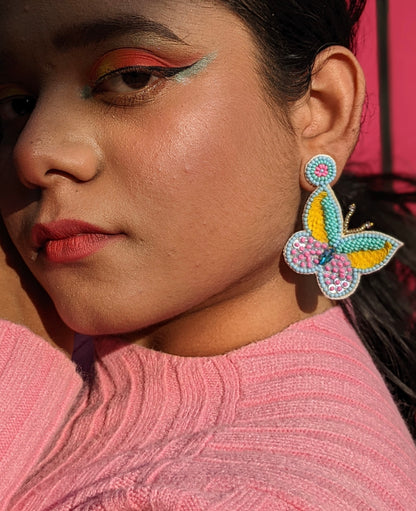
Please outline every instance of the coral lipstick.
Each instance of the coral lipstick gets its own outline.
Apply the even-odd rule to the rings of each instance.
[[[71,263],[85,258],[99,251],[109,243],[118,239],[121,234],[107,232],[101,228],[84,222],[73,220],[62,220],[46,224],[36,224],[32,230],[32,242],[36,250],[39,254],[43,254],[48,261],[54,263]]]
[[[70,263],[84,258],[98,251],[110,241],[111,236],[102,234],[80,234],[72,237],[56,240],[47,241],[44,247],[44,252],[46,257],[50,262],[57,263]]]

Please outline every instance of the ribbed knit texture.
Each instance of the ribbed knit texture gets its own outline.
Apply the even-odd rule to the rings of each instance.
[[[294,325],[269,339],[252,344],[222,356],[199,358],[177,357],[111,339],[97,340],[96,376],[91,388],[83,387],[73,365],[58,352],[20,327],[0,323],[0,407],[2,426],[0,441],[0,510],[107,510],[174,511],[197,510],[238,510],[416,511],[416,448],[380,376],[366,351],[338,307],[323,314]]]

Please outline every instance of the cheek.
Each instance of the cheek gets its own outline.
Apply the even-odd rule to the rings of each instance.
[[[297,168],[293,156],[293,145],[280,124],[271,117],[263,101],[255,95],[243,91],[239,94],[224,90],[220,87],[202,95],[196,93],[181,102],[176,99],[173,104],[158,115],[148,115],[132,121],[129,127],[107,153],[114,155],[111,166],[121,169],[125,180],[126,190],[134,201],[139,196],[153,212],[166,215],[169,208],[170,232],[174,232],[173,219],[178,220],[183,235],[184,223],[188,226],[220,225],[223,231],[235,224],[241,225],[243,219],[247,228],[260,222],[265,226],[273,216],[275,223],[291,222],[289,211],[296,211],[296,204],[299,199]]]

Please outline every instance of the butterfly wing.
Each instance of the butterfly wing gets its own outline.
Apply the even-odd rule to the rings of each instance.
[[[359,283],[361,275],[357,269],[353,268],[351,262],[345,254],[335,254],[331,260],[325,264],[320,266],[317,275],[318,283],[324,295],[333,300],[337,300],[344,299],[354,293]]]
[[[313,238],[309,231],[304,230],[296,233],[290,238],[285,247],[284,252],[284,256],[287,263],[295,272],[302,274],[311,274],[316,273],[319,261],[327,246],[319,241]]]
[[[342,253],[347,257],[350,262],[352,267],[362,274],[366,274],[374,272],[385,266],[391,259],[397,251],[403,244],[398,240],[381,232],[373,231],[367,231],[357,234],[351,234],[344,237],[337,246],[337,251]]]
[[[323,268],[321,264],[322,256],[328,248],[338,242],[342,234],[342,216],[341,209],[332,191],[329,187],[321,187],[314,192],[309,198],[306,204],[303,215],[303,220],[304,230],[296,233],[289,239],[284,250],[284,256],[287,263],[295,272],[303,274],[311,274],[315,273],[319,275],[323,272]]]
[[[341,208],[333,192],[328,186],[317,190],[311,195],[305,207],[303,218],[304,229],[310,232],[311,236],[317,240],[330,246],[335,246],[339,241],[342,236],[343,222],[343,218]]]
[[[361,274],[358,270],[353,267],[348,257],[344,254],[334,254],[331,260],[321,265],[322,257],[329,246],[313,238],[308,231],[301,231],[294,234],[287,243],[284,253],[285,259],[289,266],[296,272],[302,274],[316,274],[317,278],[318,284],[323,294],[332,300],[337,300],[346,298],[352,294],[356,289],[359,283]]]

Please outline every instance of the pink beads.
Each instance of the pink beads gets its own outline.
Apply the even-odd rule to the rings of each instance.
[[[341,253],[337,253],[335,248],[329,246],[328,243],[322,243],[306,233],[302,233],[298,238],[293,240],[293,243],[286,253],[286,257],[299,273],[308,274],[316,273],[322,290],[327,296],[335,299],[347,296],[354,286],[356,278],[351,263],[346,254]],[[324,258],[328,259],[323,263]],[[324,257],[328,252],[328,257]]]
[[[328,174],[328,167],[326,164],[322,163],[321,163],[316,167],[315,171],[315,175],[318,177],[326,177]]]

